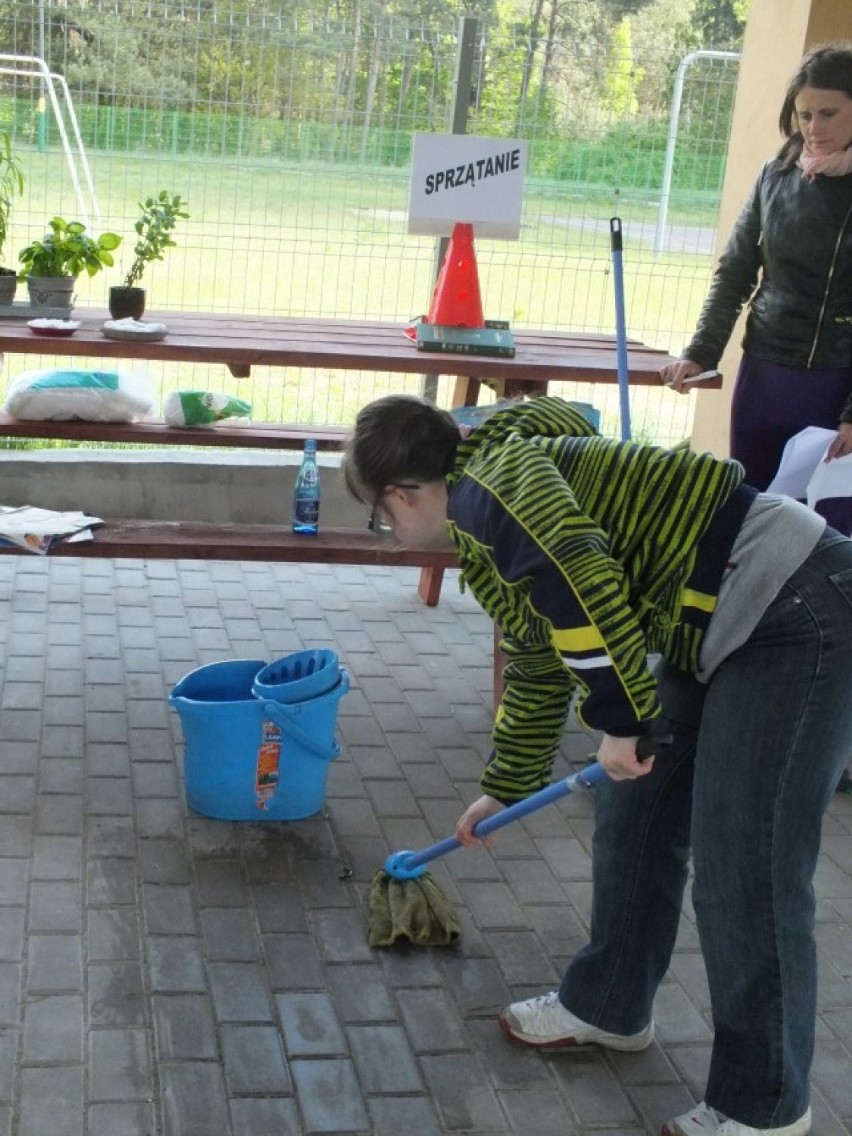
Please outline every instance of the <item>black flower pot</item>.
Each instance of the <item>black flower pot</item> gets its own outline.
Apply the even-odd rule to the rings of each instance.
[[[114,286],[110,288],[108,305],[111,316],[116,320],[130,317],[139,320],[143,315],[145,308],[146,294],[145,289],[137,287]]]

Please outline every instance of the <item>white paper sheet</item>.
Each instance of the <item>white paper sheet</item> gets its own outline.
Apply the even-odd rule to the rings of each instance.
[[[89,526],[102,523],[101,519],[78,511],[63,512],[43,509],[31,506],[0,506],[0,543],[16,546],[39,555],[45,555],[56,539],[68,538],[78,533],[78,539],[91,539]]]
[[[852,497],[852,454],[833,459],[829,462],[820,461],[808,484],[806,494],[806,500],[809,507],[814,508],[818,502],[831,498]]]
[[[785,446],[777,474],[767,489],[767,492],[787,495],[797,499],[806,499],[809,481],[823,460],[828,447],[836,435],[836,431],[817,427],[807,427],[790,439]],[[835,465],[834,461],[828,465]]]

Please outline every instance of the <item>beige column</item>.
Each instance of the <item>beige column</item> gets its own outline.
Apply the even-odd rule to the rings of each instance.
[[[781,143],[777,120],[789,81],[806,49],[826,41],[852,37],[852,3],[848,0],[752,0],[745,33],[714,256],[720,255],[753,182],[765,160],[774,155]],[[697,405],[691,444],[697,450],[709,450],[721,457],[728,455],[728,428],[731,393],[741,354],[742,316],[719,366],[725,380],[721,390],[696,392]]]

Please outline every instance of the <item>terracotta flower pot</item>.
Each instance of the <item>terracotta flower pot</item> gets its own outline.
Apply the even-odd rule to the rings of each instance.
[[[108,305],[111,316],[116,320],[130,317],[139,320],[143,315],[145,308],[146,294],[145,289],[138,287],[114,286],[109,289]]]

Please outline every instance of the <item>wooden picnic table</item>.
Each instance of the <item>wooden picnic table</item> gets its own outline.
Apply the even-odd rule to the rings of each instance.
[[[389,321],[185,312],[146,312],[145,321],[165,323],[169,331],[163,340],[117,340],[103,336],[102,325],[110,316],[104,309],[74,308],[73,316],[82,326],[70,337],[59,338],[37,335],[26,324],[31,314],[0,318],[0,353],[81,358],[118,359],[224,364],[235,377],[247,377],[255,366],[455,376],[452,406],[476,405],[483,382],[504,397],[544,393],[552,381],[616,384],[619,378],[615,335],[566,331],[513,329],[517,353],[511,357],[417,351],[402,321]],[[320,432],[325,448],[340,448],[347,432],[344,427],[224,421],[211,430],[194,432],[170,427],[163,423],[21,422],[0,414],[0,434],[72,440],[151,442],[156,444],[261,445],[289,448]],[[632,386],[659,386],[659,369],[672,360],[669,355],[635,340],[627,341],[628,380]],[[419,594],[428,605],[438,602],[444,566],[423,560]],[[162,527],[141,525],[137,547],[161,555],[172,540],[163,536]],[[286,559],[293,551],[262,539],[257,556]],[[97,554],[99,539],[80,549],[82,555]],[[352,555],[340,533],[341,554]],[[245,541],[246,559],[252,558],[251,542]],[[124,526],[122,539],[127,542],[129,529]],[[105,549],[108,534],[99,535]]]

